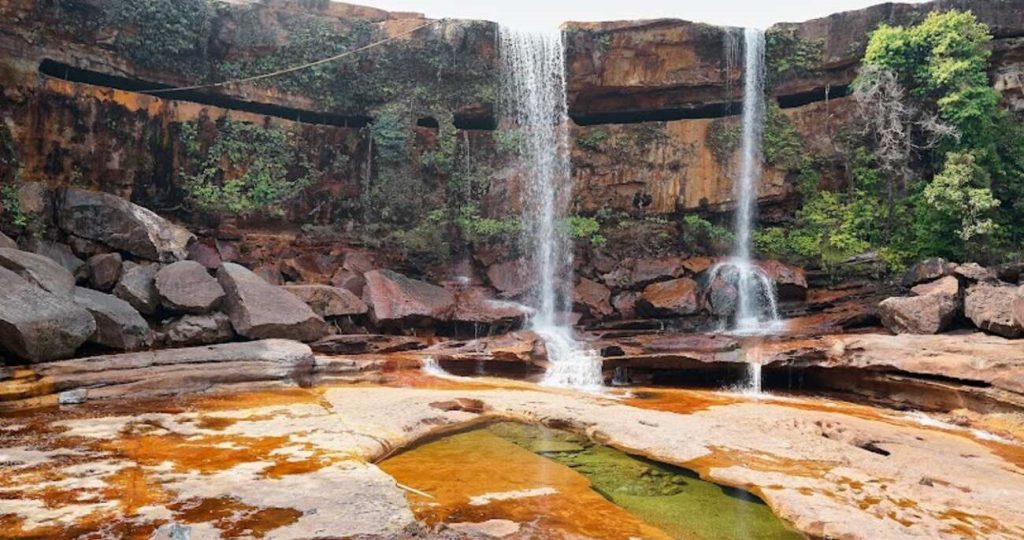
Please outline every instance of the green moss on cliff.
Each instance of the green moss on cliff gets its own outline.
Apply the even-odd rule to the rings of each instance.
[[[207,54],[216,15],[216,6],[211,0],[106,0],[102,7],[106,24],[115,27],[117,31],[114,43],[119,52],[141,67],[152,69],[165,69],[199,79],[207,75]]]
[[[767,83],[769,87],[785,79],[808,74],[814,67],[822,61],[824,44],[821,40],[812,41],[799,37],[796,28],[776,28],[766,34],[766,47]]]

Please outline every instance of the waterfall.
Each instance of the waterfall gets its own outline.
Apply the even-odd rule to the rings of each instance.
[[[550,365],[544,380],[546,384],[575,387],[598,387],[602,385],[601,358],[578,343],[565,316],[571,309],[570,291],[572,284],[572,246],[566,230],[559,222],[567,213],[571,195],[571,174],[565,80],[564,51],[560,33],[528,33],[501,27],[499,34],[499,46],[502,59],[502,103],[504,120],[521,134],[520,161],[525,181],[523,197],[523,247],[530,256],[532,277],[535,281],[530,300],[535,312],[531,319],[531,327],[544,340]]]

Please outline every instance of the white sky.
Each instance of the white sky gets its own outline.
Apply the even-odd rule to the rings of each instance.
[[[346,0],[352,3],[374,6],[392,11],[410,11],[423,13],[432,18],[465,18],[490,20],[522,29],[537,30],[555,29],[564,21],[599,21],[669,17],[728,26],[749,26],[765,28],[776,22],[797,22],[838,12],[856,9],[879,3],[884,0],[658,0],[405,0]],[[902,0],[907,3],[915,3],[922,0]]]

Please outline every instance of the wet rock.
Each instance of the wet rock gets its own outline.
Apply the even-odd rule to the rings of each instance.
[[[93,256],[86,263],[88,281],[92,288],[102,291],[110,291],[118,282],[121,276],[123,263],[120,254],[116,253],[110,253]]]
[[[960,295],[960,284],[958,279],[953,276],[946,276],[935,281],[923,283],[915,286],[910,291],[919,296],[924,296],[936,294],[943,294],[958,298]]]
[[[995,272],[976,263],[971,263],[960,264],[954,271],[955,275],[969,282],[993,282],[997,280]]]
[[[209,270],[217,270],[222,262],[220,254],[213,241],[204,239],[193,243],[189,248],[187,259],[199,263]]]
[[[730,317],[736,310],[738,299],[738,291],[736,284],[739,278],[738,270],[732,266],[724,266],[720,271],[706,277],[707,281],[704,293],[709,310],[712,315],[719,318]]]
[[[17,243],[12,239],[1,232],[0,233],[0,249],[18,249]]]
[[[636,304],[640,297],[640,293],[629,291],[616,294],[612,300],[612,304],[615,309],[623,319],[631,319],[636,317],[637,313],[636,308]]]
[[[428,345],[420,338],[408,336],[367,334],[342,334],[323,338],[310,344],[313,351],[318,353],[339,355],[350,354],[383,354],[423,349]]]
[[[955,318],[959,310],[958,301],[952,296],[944,294],[932,294],[932,295],[912,297],[895,297],[884,300],[879,304],[878,312],[884,327],[897,334],[937,334],[948,328]]]
[[[149,326],[139,313],[128,303],[114,296],[82,287],[76,287],[74,297],[74,302],[89,312],[93,317],[96,324],[95,332],[89,337],[89,341],[114,349],[125,351],[138,350],[151,344],[151,334]]]
[[[740,347],[740,343],[731,337],[716,335],[688,334],[690,335],[679,335],[657,338],[643,345],[644,351],[651,352],[690,351],[695,352],[725,352],[734,350]]]
[[[932,258],[920,262],[915,265],[906,273],[902,279],[902,284],[906,287],[911,287],[918,284],[926,282],[933,281],[945,276],[950,275],[954,272],[956,265],[940,258]]]
[[[364,302],[348,290],[327,285],[288,285],[283,288],[305,302],[318,315],[325,318],[343,316],[362,315],[367,313],[368,307]]]
[[[132,262],[125,262],[118,282],[113,291],[114,295],[130,304],[141,313],[151,315],[155,313],[160,304],[160,298],[155,285],[155,278],[161,267],[157,264],[139,265]]]
[[[651,284],[644,289],[637,303],[637,309],[640,314],[647,316],[674,316],[695,314],[699,311],[700,305],[697,293],[698,289],[697,283],[689,277]]]
[[[27,250],[32,252],[49,258],[55,261],[67,270],[68,272],[77,277],[85,264],[75,253],[70,246],[66,244],[44,240],[31,239],[27,244]]]
[[[538,334],[532,331],[518,331],[496,336],[481,338],[463,342],[443,342],[428,348],[429,355],[439,361],[454,362],[476,362],[485,361],[502,362],[516,364],[535,364],[546,359],[546,354],[543,341]]]
[[[708,257],[694,257],[685,260],[680,264],[684,269],[692,275],[698,275],[708,270],[718,262],[718,258]]]
[[[449,320],[456,322],[516,327],[521,326],[532,310],[515,302],[496,298],[491,288],[474,286],[455,290],[455,305],[450,315]]]
[[[172,262],[186,259],[188,245],[196,238],[187,230],[166,220],[149,210],[114,195],[68,187],[60,198],[58,217],[60,228],[69,234],[98,242],[141,258],[162,262]]]
[[[71,295],[63,296],[54,295],[34,285],[8,269],[0,267],[0,321],[0,346],[21,358],[34,362],[40,362],[70,357],[97,329],[93,317],[89,312],[73,303]]]
[[[978,328],[986,332],[1009,338],[1018,338],[1024,335],[1024,328],[1014,319],[1013,304],[1018,288],[1014,286],[1006,285],[977,284],[967,289],[964,300],[964,313]]]
[[[635,263],[630,277],[631,283],[631,288],[635,288],[640,289],[652,283],[673,279],[681,276],[686,272],[682,265],[683,261],[682,257],[669,256],[658,258],[638,259]]]
[[[235,334],[229,317],[225,313],[217,312],[205,315],[187,315],[167,323],[162,326],[159,333],[159,340],[165,347],[184,347],[205,345],[228,342],[234,339]]]
[[[603,285],[594,281],[582,277],[574,289],[574,309],[582,311],[588,314],[593,318],[603,318],[612,315],[614,311],[610,303],[611,291]]]
[[[156,274],[154,284],[162,305],[169,310],[180,313],[195,314],[202,314],[211,312],[219,308],[225,296],[225,292],[218,280],[213,278],[200,263],[193,261],[180,261],[161,268]]]
[[[529,262],[521,259],[492,265],[487,269],[487,277],[492,286],[497,289],[503,298],[515,298],[520,296],[530,289],[531,283],[529,276]]]
[[[6,249],[0,248],[0,266],[15,273],[31,283],[55,295],[68,298],[73,295],[76,281],[74,276],[60,264],[49,257],[15,249]]]
[[[281,287],[271,285],[249,270],[234,263],[223,263],[216,276],[226,294],[225,309],[237,334],[253,339],[277,338],[292,339],[305,342],[316,341],[327,334],[327,324],[310,309],[308,305],[291,293]]]
[[[392,324],[415,323],[447,320],[455,307],[455,295],[450,291],[432,284],[410,278],[389,270],[375,270],[364,274],[367,282],[364,292],[364,300],[371,308],[371,317],[377,322],[383,324]]]
[[[775,285],[779,300],[788,301],[806,301],[808,285],[803,269],[785,264],[779,261],[771,260],[764,260],[757,263],[760,268]]]

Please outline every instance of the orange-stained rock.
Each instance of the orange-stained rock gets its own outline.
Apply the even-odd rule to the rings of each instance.
[[[573,300],[575,309],[584,311],[594,318],[603,318],[611,315],[614,311],[610,303],[611,291],[606,287],[599,283],[582,277],[574,289]]]
[[[683,260],[681,257],[673,256],[665,256],[667,257],[638,259],[633,268],[631,277],[632,283],[632,288],[641,288],[655,282],[668,280],[679,277],[684,273]]]
[[[455,294],[451,291],[423,281],[413,279],[389,270],[375,270],[365,274],[366,283],[363,299],[371,309],[371,318],[379,324],[412,324],[448,320],[455,306]]]
[[[487,276],[492,286],[496,288],[502,297],[507,298],[519,297],[531,287],[529,262],[524,259],[511,261],[492,265],[487,269]]]
[[[637,310],[642,315],[658,317],[659,316],[670,316],[689,315],[697,313],[700,307],[697,282],[689,278],[680,278],[674,280],[656,283],[645,288],[637,303]]]
[[[882,322],[889,330],[897,334],[938,334],[949,327],[957,315],[959,306],[955,297],[943,294],[925,296],[889,298],[881,302],[878,309]]]
[[[807,296],[807,281],[803,269],[774,260],[763,260],[756,263],[774,283],[780,300],[805,300]]]

